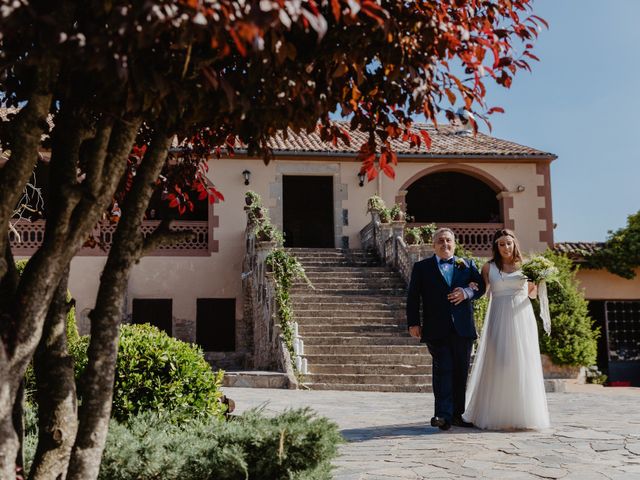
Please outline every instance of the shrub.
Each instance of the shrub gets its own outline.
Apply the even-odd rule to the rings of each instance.
[[[125,423],[112,422],[101,466],[99,478],[113,480],[127,479],[149,480],[161,478],[165,480],[192,478],[207,480],[266,479],[331,479],[330,461],[337,455],[337,445],[342,441],[337,426],[324,418],[318,417],[308,409],[287,411],[273,418],[266,418],[257,411],[250,411],[228,423],[214,419],[196,419],[179,426],[174,424],[162,415],[147,413],[132,417]]]
[[[122,420],[144,411],[166,411],[181,415],[196,416],[221,415],[225,412],[219,400],[223,372],[214,373],[197,346],[183,342],[169,336],[155,327],[146,325],[122,325],[116,369],[112,417]]]
[[[171,415],[175,421],[181,421],[188,417],[207,416],[223,416],[225,407],[220,403],[223,372],[214,373],[198,347],[171,337],[150,324],[142,325],[122,325],[116,369],[112,409],[112,417],[122,422],[131,416],[145,411],[164,412]],[[74,360],[76,380],[80,378],[88,362],[87,353],[90,337],[85,336],[70,346],[70,353]]]
[[[636,213],[628,216],[626,226],[615,231],[609,231],[607,239],[602,248],[591,255],[587,257],[587,268],[605,268],[610,272],[623,278],[630,279],[635,278],[635,269],[640,267],[640,210]]]
[[[540,345],[541,352],[550,356],[554,363],[561,364],[587,366],[595,364],[597,353],[597,340],[600,334],[598,329],[593,329],[593,322],[588,313],[588,304],[579,288],[576,278],[576,269],[570,259],[563,255],[548,251],[543,255],[553,262],[559,271],[557,282],[552,282],[547,285],[551,318],[551,336],[543,332],[541,321],[538,317]],[[539,313],[539,301],[534,300],[534,309]]]

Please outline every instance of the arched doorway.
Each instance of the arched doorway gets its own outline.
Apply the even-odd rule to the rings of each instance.
[[[503,223],[499,201],[497,197],[498,192],[481,180],[465,173],[450,171],[442,171],[426,175],[416,180],[408,187],[405,198],[407,214],[413,218],[414,223]]]

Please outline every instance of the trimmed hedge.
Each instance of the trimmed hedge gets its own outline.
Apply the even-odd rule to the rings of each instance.
[[[182,417],[213,416],[221,417],[224,413],[225,407],[220,403],[223,372],[214,373],[204,358],[200,348],[169,336],[155,327],[146,325],[122,325],[121,330],[119,348],[116,367],[112,417],[121,421],[145,411],[170,412],[178,419]],[[83,352],[73,352],[77,363],[86,362],[86,348]]]

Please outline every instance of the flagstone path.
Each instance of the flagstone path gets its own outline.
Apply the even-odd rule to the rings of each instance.
[[[397,480],[486,478],[491,479],[564,479],[586,480],[597,479],[626,480],[640,479],[640,388],[606,388],[594,386],[574,386],[572,392],[547,394],[553,427],[542,432],[492,432],[454,427],[445,433],[427,425],[433,406],[433,395],[428,393],[400,393],[333,391],[304,391],[224,387],[225,394],[236,401],[236,414],[260,405],[270,414],[289,408],[309,407],[336,422],[347,442],[340,447],[340,456],[335,461],[334,479],[339,480]]]

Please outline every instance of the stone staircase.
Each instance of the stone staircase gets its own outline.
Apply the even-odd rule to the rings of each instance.
[[[302,264],[315,289],[311,288],[303,282],[299,282],[291,289],[291,298],[300,336],[303,340],[308,373],[304,377],[304,386],[317,390],[351,390],[401,392],[431,392],[431,359],[426,347],[407,334],[405,313],[406,287],[400,276],[388,267],[381,265],[375,254],[359,250],[323,249],[288,249]]]

